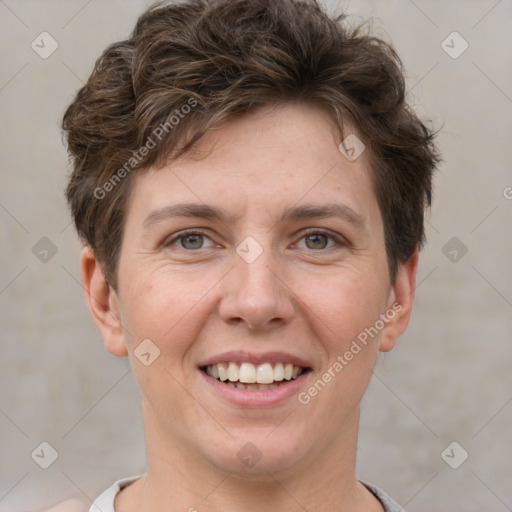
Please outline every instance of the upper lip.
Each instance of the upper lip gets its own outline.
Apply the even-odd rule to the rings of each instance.
[[[207,358],[198,365],[202,367],[224,362],[232,362],[240,364],[246,362],[256,365],[264,363],[291,363],[295,366],[306,368],[310,368],[311,364],[305,360],[299,357],[289,353],[276,351],[257,353],[245,351],[229,351]]]

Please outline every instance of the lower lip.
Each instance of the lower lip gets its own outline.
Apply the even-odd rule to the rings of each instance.
[[[199,371],[206,383],[212,388],[214,392],[226,400],[238,406],[253,407],[271,407],[279,404],[296,395],[303,386],[310,371],[303,374],[293,381],[285,381],[276,388],[265,390],[250,390],[242,389],[227,385],[208,375],[200,369]]]

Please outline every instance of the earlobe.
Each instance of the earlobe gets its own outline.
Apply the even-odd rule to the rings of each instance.
[[[408,324],[411,314],[415,295],[416,277],[419,255],[419,251],[417,248],[407,262],[399,266],[394,284],[392,286],[390,296],[388,302],[386,314],[388,321],[384,330],[383,330],[380,342],[380,351],[386,352],[391,350],[395,345],[398,338],[405,330]]]
[[[100,265],[96,259],[92,248],[89,245],[82,250],[81,257],[81,273],[82,285],[85,299],[97,328],[102,334],[106,348],[112,354],[118,356],[127,356],[127,352],[116,293],[110,285],[106,282]]]

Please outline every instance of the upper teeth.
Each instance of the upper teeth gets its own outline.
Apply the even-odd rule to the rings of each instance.
[[[302,368],[289,363],[277,363],[273,368],[271,363],[265,363],[258,365],[246,362],[240,364],[233,362],[221,363],[206,366],[206,373],[211,376],[222,381],[228,380],[232,382],[269,384],[275,381],[291,380],[297,378]]]

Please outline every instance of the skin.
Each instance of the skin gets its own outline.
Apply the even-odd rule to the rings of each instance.
[[[86,246],[80,260],[86,300],[108,350],[116,356],[129,355],[141,392],[146,436],[147,474],[121,492],[114,503],[118,512],[165,510],[234,511],[288,510],[343,511],[382,511],[381,505],[355,477],[355,460],[360,402],[369,382],[378,352],[391,350],[410,319],[418,254],[400,267],[395,283],[390,282],[385,250],[383,222],[373,189],[366,151],[352,163],[337,149],[340,142],[326,113],[300,103],[263,108],[208,133],[199,143],[204,159],[182,158],[161,169],[151,169],[134,176],[119,261],[117,291],[107,284],[91,249]],[[207,358],[235,349],[253,353],[284,351],[307,360],[311,369],[300,389],[305,391],[347,350],[359,333],[372,325],[397,302],[402,310],[305,406],[294,396],[270,407],[236,406],[208,387],[197,366]],[[229,220],[159,216],[145,229],[144,222],[153,211],[186,201],[225,209],[233,218]],[[284,210],[307,204],[319,206],[335,203],[351,208],[363,221],[358,226],[341,217],[283,220]],[[250,265],[236,253],[236,247],[249,235],[264,249],[260,256]],[[152,364],[145,367],[133,354],[140,342],[148,337],[161,352]],[[261,459],[250,468],[241,463],[236,453],[249,441],[261,452]],[[192,227],[206,235],[199,250],[186,238],[172,240],[172,236]],[[308,239],[304,230],[327,230],[332,237]]]

